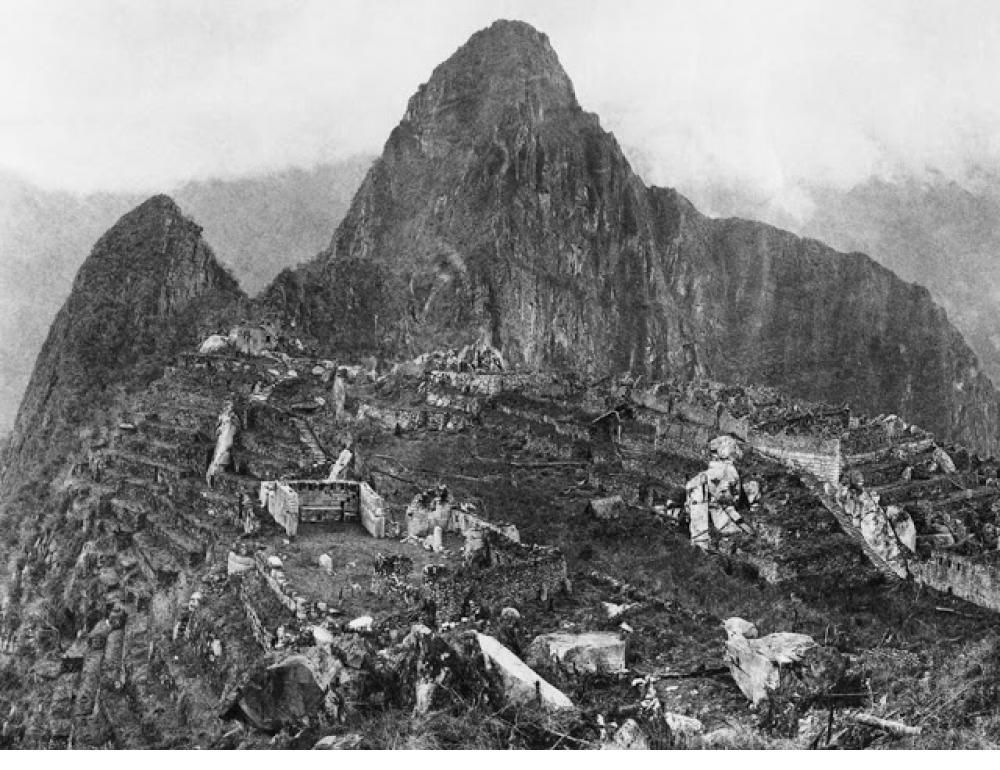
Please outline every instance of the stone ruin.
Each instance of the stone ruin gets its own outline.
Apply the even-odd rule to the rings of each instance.
[[[365,481],[301,479],[265,481],[260,483],[259,503],[290,537],[297,535],[299,523],[320,524],[357,520],[374,538],[386,537],[386,515],[382,498]]]

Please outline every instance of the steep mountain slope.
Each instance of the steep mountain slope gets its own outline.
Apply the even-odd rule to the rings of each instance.
[[[120,386],[138,386],[156,378],[181,345],[191,345],[197,338],[201,326],[213,326],[213,315],[230,312],[230,306],[243,296],[235,280],[218,262],[201,236],[201,227],[184,217],[170,197],[155,196],[121,218],[96,244],[76,276],[71,293],[53,323],[29,381],[12,434],[4,481],[15,482],[15,471],[48,458],[61,460],[69,449],[61,443],[100,409],[111,404]]]
[[[968,348],[924,289],[905,283],[863,255],[841,255],[824,246],[759,223],[705,218],[675,190],[647,188],[633,172],[614,138],[577,104],[572,85],[545,36],[522,22],[500,22],[474,35],[420,87],[361,187],[327,251],[305,268],[280,274],[264,298],[331,350],[409,353],[482,339],[492,342],[515,366],[576,368],[595,375],[622,369],[654,377],[668,371],[765,382],[807,398],[849,402],[861,411],[895,411],[946,436],[986,449],[997,446],[997,395]]]
[[[927,286],[935,300],[941,303],[976,354],[993,383],[1000,383],[1000,323],[996,311],[1000,294],[1000,206],[996,176],[988,173],[966,186],[939,177],[921,181],[909,177],[891,182],[874,179],[845,191],[821,187],[811,192],[817,204],[812,216],[795,228],[799,233],[820,238],[838,248],[863,250],[903,277]]]
[[[862,251],[903,278],[927,287],[935,301],[941,304],[978,358],[982,368],[994,383],[1000,382],[1000,324],[996,312],[1000,291],[1000,198],[1000,178],[993,170],[973,169],[961,183],[933,171],[919,178],[901,173],[888,178],[873,177],[847,189],[821,184],[802,184],[801,192],[806,202],[794,216],[773,199],[749,187],[708,180],[688,191],[699,205],[717,215],[759,219],[824,242],[842,251]]]
[[[96,193],[80,195],[41,189],[11,175],[0,173],[0,436],[10,430],[36,357],[56,313],[70,291],[73,279],[90,247],[120,216],[141,203],[145,196],[132,193]],[[282,269],[313,257],[328,242],[330,230],[338,224],[371,161],[367,158],[353,158],[337,163],[320,165],[308,170],[294,169],[245,178],[188,182],[170,194],[184,210],[204,227],[205,238],[215,245],[217,260],[228,266],[247,292],[256,293]]]

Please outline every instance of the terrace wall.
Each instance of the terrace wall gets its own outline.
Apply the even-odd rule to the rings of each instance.
[[[927,560],[911,561],[909,567],[912,577],[918,582],[978,605],[996,611],[1000,611],[1000,563],[974,560],[958,554],[937,551]]]
[[[805,471],[819,479],[835,486],[839,484],[842,467],[840,444],[839,439],[827,439],[809,436],[772,435],[751,431],[747,442],[760,454],[799,471]]]

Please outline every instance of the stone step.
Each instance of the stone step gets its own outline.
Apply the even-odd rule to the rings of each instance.
[[[975,474],[954,473],[956,474],[941,474],[925,480],[913,481],[901,481],[886,485],[871,487],[871,491],[879,495],[880,503],[883,507],[890,504],[903,504],[921,499],[934,498],[965,488],[973,488],[977,486],[977,480]]]
[[[1000,488],[990,486],[961,490],[954,493],[931,501],[934,511],[943,511],[961,507],[972,504],[980,505],[990,503],[995,499],[1000,498]]]
[[[306,447],[311,459],[316,463],[330,462],[326,453],[319,444],[308,422],[303,418],[295,416],[292,421],[298,432],[301,443]]]
[[[852,453],[846,448],[842,448],[842,462],[845,468],[851,469],[861,465],[885,460],[901,454],[905,457],[915,457],[934,448],[935,442],[934,437],[917,437],[912,439],[907,438],[871,451]]]
[[[866,487],[885,486],[901,481],[904,470],[912,465],[908,460],[893,459],[861,464],[850,467],[850,471],[856,470],[861,473]]]

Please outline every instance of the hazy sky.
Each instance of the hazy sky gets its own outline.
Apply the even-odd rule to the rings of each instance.
[[[0,165],[47,186],[78,190],[164,187],[190,177],[237,175],[378,151],[415,88],[473,32],[497,18],[523,18],[548,34],[586,109],[600,113],[649,182],[680,187],[717,179],[756,186],[794,206],[800,179],[847,185],[875,173],[936,167],[956,175],[971,161],[997,164],[1000,151],[1000,1],[931,2],[667,1],[643,2],[439,1],[239,0],[0,0]]]

